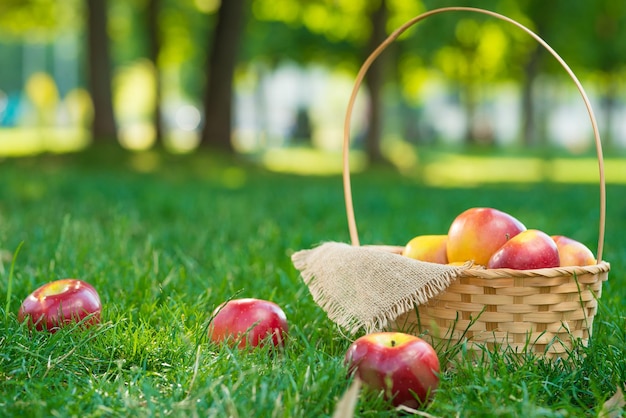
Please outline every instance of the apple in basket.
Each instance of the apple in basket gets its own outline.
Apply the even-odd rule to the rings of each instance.
[[[46,330],[53,333],[66,325],[83,321],[82,325],[89,326],[99,323],[102,305],[98,293],[92,285],[81,280],[75,279],[61,279],[43,285],[32,292],[23,302],[18,311],[18,321],[22,322],[27,321],[29,327],[39,330]]]
[[[443,264],[447,264],[447,235],[419,235],[410,240],[405,246],[401,255],[422,261]]]
[[[508,268],[521,270],[560,267],[559,251],[556,244],[552,238],[544,232],[534,229],[529,229],[518,234],[509,240],[499,249],[493,255],[488,262],[487,267],[492,269],[499,268]]]
[[[493,208],[471,208],[458,215],[453,221],[448,231],[447,254],[449,263],[472,261],[476,264],[486,266],[492,255],[510,239],[527,229],[522,223],[511,215]]]
[[[555,235],[551,237],[555,242],[558,249],[561,267],[570,266],[583,266],[596,264],[595,256],[587,246],[580,242],[568,237],[560,235]]]
[[[288,325],[285,313],[277,304],[265,300],[249,298],[231,300],[216,308],[208,328],[208,335],[211,341],[218,343],[226,343],[241,348],[262,346],[268,343],[275,347],[283,347],[288,333]]]
[[[384,398],[390,401],[395,406],[404,405],[411,408],[423,407],[429,403],[439,384],[440,363],[436,352],[431,345],[419,337],[399,332],[379,332],[365,335],[354,341],[347,350],[345,360],[349,373],[354,374],[369,388],[376,391],[383,391]]]

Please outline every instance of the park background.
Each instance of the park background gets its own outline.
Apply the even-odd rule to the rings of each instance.
[[[242,153],[260,153],[287,146],[304,145],[320,150],[339,150],[345,108],[357,68],[375,45],[400,24],[419,13],[447,3],[415,0],[364,1],[233,0],[222,4],[217,0],[52,1],[4,1],[0,7],[0,154],[11,155],[47,150],[58,151],[83,148],[92,142],[117,140],[125,149],[142,150],[161,145],[174,152],[187,152],[207,144]],[[582,154],[592,147],[592,132],[583,103],[572,82],[552,57],[529,36],[513,26],[489,17],[466,13],[435,16],[407,32],[374,63],[355,111],[355,139],[372,161],[406,154],[402,145],[463,144],[504,147],[557,148],[567,154]],[[625,5],[612,1],[490,1],[477,4],[466,1],[446,4],[480,6],[514,18],[544,38],[573,69],[592,98],[606,150],[623,154],[626,145],[625,64]]]
[[[6,416],[330,416],[349,383],[342,359],[351,340],[313,301],[289,256],[328,240],[349,241],[340,173],[342,131],[347,102],[359,65],[388,32],[420,12],[447,5],[481,7],[508,15],[533,29],[558,51],[579,77],[591,99],[602,135],[607,185],[605,259],[611,263],[588,347],[577,347],[570,360],[551,362],[490,352],[475,362],[440,351],[441,361],[453,364],[442,373],[440,390],[425,413],[434,416],[620,416],[606,406],[626,380],[625,268],[626,176],[626,2],[606,0],[498,1],[200,0],[0,0],[0,278],[0,407]],[[445,233],[455,215],[472,206],[496,207],[514,215],[529,227],[571,236],[597,250],[599,210],[598,165],[590,122],[578,92],[561,67],[526,34],[495,19],[465,11],[431,17],[403,35],[372,67],[355,108],[350,155],[356,214],[362,243],[404,244],[415,235]],[[206,328],[214,308],[233,296],[273,300],[284,308],[290,322],[289,342],[284,352],[273,357],[266,349],[246,354],[207,341]],[[91,331],[69,328],[50,335],[31,332],[15,318],[21,301],[43,283],[65,277],[80,277],[97,287],[103,302],[102,324]],[[380,397],[361,395],[356,412],[361,416],[397,416]]]

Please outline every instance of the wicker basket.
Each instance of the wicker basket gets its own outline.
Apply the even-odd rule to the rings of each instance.
[[[528,270],[496,269],[468,269],[442,293],[412,311],[407,312],[396,318],[394,328],[422,335],[435,345],[465,341],[469,350],[496,349],[509,349],[515,352],[531,351],[538,355],[551,358],[566,356],[579,343],[586,345],[591,335],[593,320],[597,310],[597,301],[601,294],[603,281],[607,280],[610,265],[602,260],[605,223],[605,207],[606,203],[604,169],[601,143],[596,121],[589,99],[574,73],[558,54],[534,32],[510,18],[487,10],[463,7],[446,7],[424,13],[410,20],[391,34],[364,62],[357,76],[348,105],[344,124],[343,161],[343,184],[348,223],[352,245],[360,246],[352,199],[349,162],[350,136],[350,124],[354,102],[366,72],[371,64],[386,47],[411,26],[428,17],[445,12],[471,12],[485,14],[512,24],[529,34],[559,62],[576,85],[586,106],[593,129],[600,173],[600,214],[597,256],[598,264],[584,267],[570,267]],[[391,246],[379,246],[381,251],[401,252],[402,247]]]

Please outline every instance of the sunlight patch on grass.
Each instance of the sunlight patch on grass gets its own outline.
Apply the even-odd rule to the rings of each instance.
[[[159,154],[153,151],[149,151],[137,152],[132,154],[130,160],[130,164],[133,169],[138,172],[145,173],[151,173],[157,171],[161,166],[161,160]]]
[[[396,139],[387,143],[383,143],[383,151],[387,158],[404,173],[404,172],[409,173],[419,164],[419,158],[418,153],[415,147],[404,141]]]
[[[581,184],[593,184],[599,182],[599,172],[597,158],[561,158],[547,159],[536,157],[508,157],[487,155],[477,156],[462,155],[451,153],[438,153],[436,157],[422,158],[419,152],[412,152],[412,148],[396,145],[386,148],[386,154],[403,174],[434,187],[476,187],[487,184],[506,183],[534,183],[547,182]],[[308,175],[333,175],[342,173],[342,156],[340,152],[325,151],[308,148],[277,148],[268,150],[262,157],[262,164],[271,171]],[[620,158],[604,159],[606,184],[626,184],[626,160]],[[361,172],[367,169],[367,157],[364,152],[351,150],[350,165],[352,172]]]
[[[424,182],[432,186],[477,186],[481,184],[509,182],[538,182],[542,180],[542,161],[537,158],[515,158],[471,157],[455,155],[448,155],[434,162],[428,164],[423,168]]]
[[[423,181],[430,186],[445,187],[474,187],[483,184],[506,183],[535,183],[547,181],[558,183],[585,184],[599,183],[599,171],[597,159],[591,158],[562,158],[548,160],[534,157],[503,157],[447,155],[425,165],[422,169]],[[626,184],[626,161],[622,159],[606,159],[604,163],[605,169],[605,180],[607,184]]]
[[[221,178],[221,182],[224,187],[231,189],[239,189],[243,187],[246,183],[247,178],[245,170],[238,167],[233,166],[227,168],[223,170]]]
[[[583,159],[556,159],[552,161],[552,181],[563,183],[597,183],[599,180],[599,171],[597,159],[592,158],[587,158]],[[613,158],[611,159],[605,159],[604,163],[606,183],[615,184],[626,184],[626,159]]]
[[[90,134],[87,130],[76,128],[62,128],[58,127],[40,128],[22,128],[6,128],[0,129],[0,156],[23,156],[37,154],[43,152],[50,152],[59,153],[77,151],[84,149],[90,144]]]
[[[268,169],[272,171],[309,175],[330,175],[342,173],[342,157],[341,152],[334,152],[318,150],[310,148],[277,148],[268,150],[263,156],[262,161],[263,165]],[[350,157],[350,166],[351,170],[356,172],[364,170],[366,165],[366,157],[362,152],[356,151],[352,151]]]

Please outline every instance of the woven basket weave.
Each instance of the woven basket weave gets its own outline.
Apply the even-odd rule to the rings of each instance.
[[[348,223],[352,245],[360,246],[351,192],[349,160],[351,115],[356,97],[366,72],[381,52],[411,26],[431,16],[446,12],[471,12],[485,14],[512,24],[531,36],[554,57],[565,70],[577,87],[588,111],[594,134],[600,178],[600,213],[597,255],[598,265],[527,270],[471,268],[467,270],[441,294],[396,318],[393,328],[424,336],[434,345],[465,341],[469,350],[496,349],[510,349],[516,352],[530,351],[549,358],[564,357],[575,347],[577,341],[586,345],[591,335],[594,317],[597,311],[597,302],[601,295],[603,281],[607,281],[610,265],[602,259],[605,224],[605,210],[606,202],[604,168],[600,137],[594,113],[584,89],[573,72],[560,56],[543,40],[528,28],[507,17],[487,10],[464,7],[446,7],[424,13],[410,20],[393,32],[364,62],[357,76],[348,105],[344,125],[343,160],[343,184]],[[380,251],[402,252],[402,246],[379,246]]]

